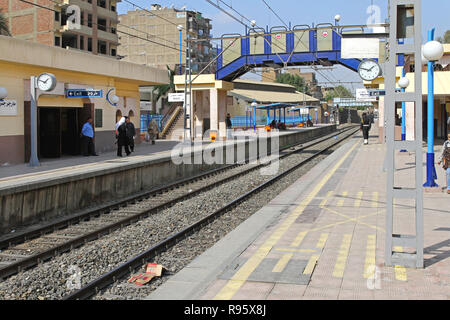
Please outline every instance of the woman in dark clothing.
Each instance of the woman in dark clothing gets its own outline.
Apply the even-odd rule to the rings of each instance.
[[[368,143],[369,136],[369,132],[371,128],[371,123],[370,119],[365,112],[364,114],[363,112],[361,124],[361,129],[363,133],[364,140],[364,144],[367,145]]]
[[[118,127],[117,132],[117,146],[118,144],[117,156],[122,157],[122,148],[124,145],[127,156],[131,153],[128,146],[127,127],[126,121]]]

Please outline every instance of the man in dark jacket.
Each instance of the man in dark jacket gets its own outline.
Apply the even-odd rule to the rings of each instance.
[[[128,146],[127,127],[127,123],[125,122],[118,127],[117,132],[117,146],[118,144],[117,156],[122,157],[122,148],[124,145],[127,156],[131,153]]]
[[[361,126],[360,129],[362,130],[364,139],[364,145],[366,145],[368,144],[369,136],[369,132],[371,128],[371,123],[369,118],[366,113],[363,113],[361,122]]]
[[[131,122],[129,117],[126,117],[126,122],[125,120],[126,126],[126,133],[131,153],[132,152],[134,152],[134,140],[136,133],[135,127],[133,123]]]

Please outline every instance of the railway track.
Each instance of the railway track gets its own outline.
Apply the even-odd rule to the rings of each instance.
[[[80,299],[86,299],[91,297],[106,287],[127,276],[135,270],[140,268],[151,259],[159,254],[166,251],[185,239],[211,223],[225,213],[231,210],[247,199],[260,192],[287,175],[308,163],[320,155],[325,153],[339,142],[343,141],[358,131],[353,127],[340,133],[341,136],[339,140],[333,142],[327,146],[313,152],[302,160],[292,165],[285,166],[280,174],[270,178],[247,191],[231,201],[222,206],[213,212],[190,224],[181,230],[171,234],[158,242],[138,255],[121,264],[110,271],[91,281],[81,288],[64,297],[65,300]],[[289,152],[280,156],[283,158],[293,155],[298,154],[299,150]],[[309,146],[298,149],[304,150],[323,142],[328,139],[320,139],[320,141]]]
[[[49,260],[60,254],[77,248],[88,242],[99,238],[116,230],[124,227],[170,207],[177,203],[198,195],[227,182],[237,178],[253,170],[260,168],[265,164],[254,165],[247,164],[245,165],[231,165],[217,169],[152,190],[78,214],[13,237],[0,241],[0,249],[7,249],[0,252],[0,279],[4,279],[10,276]],[[284,158],[321,143],[336,135],[352,130],[352,127],[347,127],[333,134],[324,136],[304,145],[291,146],[280,152],[280,158]],[[216,178],[221,175],[220,179]]]

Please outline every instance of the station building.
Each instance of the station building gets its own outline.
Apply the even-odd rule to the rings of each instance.
[[[220,137],[226,137],[226,126],[225,122],[227,113],[232,117],[245,115],[252,102],[256,101],[257,105],[275,103],[291,103],[297,105],[305,104],[319,106],[320,100],[299,92],[291,85],[267,82],[263,82],[248,80],[235,80],[232,82],[216,80],[214,74],[199,75],[192,83],[192,93],[194,126],[194,138],[201,138],[207,130],[216,131]],[[174,76],[175,89],[184,93],[185,80],[184,76]],[[266,110],[258,110],[256,116],[266,116]]]
[[[9,91],[5,101],[11,104],[0,104],[0,165],[29,162],[31,144],[30,123],[30,77],[46,72],[54,74],[57,80],[57,87],[52,91],[41,94],[37,102],[37,122],[38,158],[52,158],[80,154],[80,134],[82,126],[89,116],[94,119],[96,151],[101,153],[115,149],[115,123],[121,116],[130,116],[138,132],[140,127],[139,86],[159,85],[169,82],[167,71],[139,65],[87,53],[68,50],[0,35],[0,86]],[[100,98],[66,98],[67,89],[92,89],[103,91]],[[119,96],[119,102],[114,106],[109,98],[113,95]]]

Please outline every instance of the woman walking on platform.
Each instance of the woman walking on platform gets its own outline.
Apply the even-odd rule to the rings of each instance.
[[[364,141],[364,145],[367,145],[368,143],[369,136],[369,132],[371,128],[371,123],[370,119],[365,112],[364,114],[363,112],[361,124],[361,129],[363,133]]]

